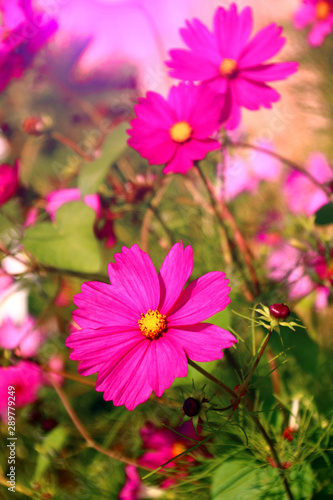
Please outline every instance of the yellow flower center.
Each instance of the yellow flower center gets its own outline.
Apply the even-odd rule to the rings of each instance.
[[[330,2],[327,0],[320,0],[316,6],[316,16],[319,21],[325,20],[330,14],[332,9],[331,6]]]
[[[184,444],[180,442],[177,442],[172,445],[172,456],[174,457],[182,453],[187,450],[187,448]]]
[[[219,70],[222,76],[227,77],[225,78],[230,78],[234,76],[237,70],[237,62],[233,59],[229,58],[225,58],[220,65]]]
[[[167,327],[166,316],[161,314],[157,310],[153,311],[150,308],[146,314],[141,313],[141,318],[138,322],[141,332],[144,335],[151,340],[156,338],[160,336],[167,331]]]
[[[172,139],[176,142],[180,143],[184,143],[185,142],[190,138],[193,131],[192,127],[186,121],[182,121],[173,125],[170,129],[170,135]]]

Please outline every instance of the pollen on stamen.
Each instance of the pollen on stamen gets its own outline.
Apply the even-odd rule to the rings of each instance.
[[[183,143],[187,141],[191,137],[193,130],[191,126],[188,122],[184,121],[180,121],[173,125],[170,129],[170,135],[173,140],[178,143]]]
[[[138,320],[138,322],[141,333],[151,340],[157,338],[167,331],[167,327],[166,316],[160,313],[156,310],[152,311],[153,310],[149,309],[146,314],[141,313],[141,319]]]
[[[237,70],[237,62],[233,59],[229,58],[225,58],[220,65],[219,70],[221,75],[227,78],[231,78],[236,74]]]

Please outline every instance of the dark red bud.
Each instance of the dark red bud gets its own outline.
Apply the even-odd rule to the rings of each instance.
[[[189,416],[190,417],[196,416],[199,413],[200,409],[200,403],[195,399],[191,397],[190,397],[186,399],[184,403],[183,408],[185,415]]]
[[[276,303],[269,306],[269,311],[271,316],[276,319],[283,320],[287,318],[290,314],[290,310],[288,306],[284,304],[280,303]]]

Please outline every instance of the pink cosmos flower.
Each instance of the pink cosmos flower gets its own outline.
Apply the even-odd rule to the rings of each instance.
[[[311,27],[308,37],[309,43],[313,46],[318,46],[322,44],[325,37],[331,33],[333,26],[333,2],[330,0],[304,0],[294,15],[294,24],[297,29],[304,29],[307,25]]]
[[[30,315],[21,324],[17,324],[9,317],[2,322],[0,328],[0,347],[4,349],[15,350],[17,355],[24,358],[29,358],[37,354],[39,348],[43,341],[44,337],[40,330],[36,327],[34,318]]]
[[[209,151],[220,149],[219,141],[209,138],[219,127],[219,116],[224,96],[218,96],[206,86],[196,86],[191,83],[187,84],[183,83],[178,86],[173,86],[170,90],[167,100],[155,92],[148,92],[146,98],[139,99],[139,104],[134,108],[138,118],[131,121],[132,128],[128,132],[131,137],[128,141],[129,145],[135,149],[152,164],[167,164],[162,172],[166,174],[170,172],[185,174],[193,165],[194,161],[203,159]]]
[[[261,30],[249,41],[252,29],[252,12],[250,6],[238,13],[236,4],[232,3],[228,11],[220,6],[216,11],[213,23],[213,32],[210,32],[200,20],[194,18],[192,22],[187,21],[186,28],[181,29],[180,33],[189,50],[183,49],[174,49],[170,51],[171,60],[166,62],[167,66],[171,68],[170,75],[182,80],[207,82],[215,92],[226,94],[225,104],[220,119],[222,123],[226,115],[230,117],[227,124],[228,129],[235,128],[240,122],[240,108],[244,107],[251,110],[256,110],[262,107],[271,108],[273,103],[279,100],[280,94],[264,82],[285,79],[297,70],[298,64],[294,62],[275,63],[263,64],[281,50],[286,40],[280,36],[282,29],[273,23]]]
[[[19,78],[28,66],[30,66],[36,54],[47,41],[52,34],[56,31],[57,25],[55,21],[46,17],[43,12],[34,11],[31,5],[31,0],[2,0],[0,3],[0,13],[5,23],[0,28],[0,91],[6,87],[12,78]]]
[[[48,194],[46,198],[47,203],[45,209],[49,214],[52,221],[54,221],[56,212],[60,207],[66,203],[73,201],[80,201],[82,197],[79,188],[71,188],[69,189],[62,189],[54,191]],[[90,195],[86,195],[83,199],[84,203],[95,211],[97,216],[99,216],[101,209],[101,205],[99,197],[97,194],[92,194]]]
[[[327,262],[321,253],[312,251],[303,252],[293,247],[287,243],[283,243],[275,250],[270,254],[266,263],[269,273],[269,277],[273,280],[284,284],[287,288],[288,298],[292,300],[298,300],[315,291],[315,305],[318,310],[326,307],[328,303],[328,298],[331,293],[331,264]]]
[[[66,342],[67,346],[73,349],[69,359],[80,360],[79,373],[86,376],[98,372],[96,390],[104,393],[104,400],[112,400],[116,406],[125,405],[129,411],[148,399],[153,390],[159,398],[177,377],[185,377],[187,373],[187,357],[197,361],[209,361],[223,358],[222,349],[232,346],[237,341],[231,333],[211,324],[201,322],[227,307],[230,301],[228,283],[223,272],[211,272],[195,280],[183,290],[184,285],[190,276],[193,267],[192,246],[184,248],[181,242],[173,246],[164,261],[158,275],[149,256],[135,244],[130,249],[123,247],[121,253],[115,255],[115,263],[109,263],[108,270],[111,285],[97,282],[89,282],[82,285],[82,293],[74,296],[74,302],[78,308],[73,314],[74,320],[82,329],[71,333]]]
[[[18,187],[18,170],[19,166],[17,160],[13,166],[6,164],[0,165],[0,206],[7,202],[11,198],[15,195]]]
[[[300,172],[294,170],[287,179],[284,187],[284,191],[288,207],[293,214],[305,214],[309,216],[313,215],[319,208],[329,201],[329,199],[326,193]],[[306,164],[306,170],[319,182],[323,185],[333,181],[333,170],[325,156],[318,152],[310,155]]]
[[[15,387],[15,404],[16,408],[23,407],[35,401],[36,401],[38,392],[42,385],[42,372],[39,367],[39,366],[34,363],[26,361],[20,361],[16,366],[0,367],[0,416],[3,421],[7,422],[8,394],[8,387]]]

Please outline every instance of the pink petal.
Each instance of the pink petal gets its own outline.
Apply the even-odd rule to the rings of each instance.
[[[128,410],[133,410],[138,404],[142,403],[148,399],[152,391],[152,389],[147,381],[147,370],[146,355],[151,341],[144,339],[141,343],[137,345],[129,352],[125,355],[119,355],[118,359],[114,359],[112,364],[105,363],[99,372],[96,385],[96,391],[104,392],[104,396],[105,401],[112,400],[115,406],[125,405]]]
[[[227,285],[229,281],[225,278],[225,274],[221,272],[211,272],[195,280],[189,285],[185,289],[181,294],[178,300],[169,314],[168,319],[168,324],[170,327],[187,325],[193,325],[210,317],[222,310],[231,302],[228,296],[230,289]]]
[[[187,150],[183,145],[179,145],[176,150],[174,157],[169,161],[167,163],[163,171],[164,174],[173,173],[180,173],[184,175],[189,169],[193,167],[193,160],[189,156]]]
[[[313,27],[309,34],[308,39],[310,44],[317,47],[323,43],[325,37],[331,33],[333,25],[333,16],[330,16],[327,20],[320,22]]]
[[[180,33],[184,41],[187,45],[193,52],[198,53],[203,55],[211,62],[215,64],[219,65],[221,57],[219,51],[216,39],[213,35],[200,20],[196,19],[192,19],[192,25],[188,20],[186,23],[186,28],[181,28]]]
[[[252,28],[252,12],[250,7],[247,7],[238,15],[236,4],[232,4],[228,11],[221,7],[217,11],[214,18],[214,33],[219,43],[220,53],[222,57],[220,61],[221,64],[223,58],[231,58],[237,60],[240,54],[247,42],[250,36]]]
[[[298,29],[302,29],[312,22],[312,21],[316,19],[315,6],[313,2],[313,4],[307,3],[302,3],[302,4],[298,9],[294,15],[294,26]]]
[[[101,326],[106,326],[121,325],[131,327],[138,327],[138,320],[141,315],[141,311],[135,301],[111,285],[98,282],[89,282],[83,284],[81,288],[82,293],[74,296],[74,302],[78,309],[73,312],[73,317],[80,327],[85,328],[97,328]]]
[[[189,326],[174,328],[176,327],[170,327],[166,335],[174,344],[181,345],[184,349],[188,358],[197,361],[204,362],[223,358],[223,353],[221,349],[228,348],[237,342],[236,338],[229,332],[217,326],[207,323],[202,323]]]
[[[138,247],[138,245],[134,245],[129,249],[123,246],[122,253],[115,254],[115,264],[110,263],[108,267],[108,271],[111,283],[117,287],[123,294],[129,297],[130,302],[135,301],[140,311],[145,314],[149,309],[156,310],[158,306],[160,298],[160,291],[158,277],[153,264],[149,256]]]
[[[164,63],[171,69],[169,73],[171,77],[184,80],[195,81],[204,81],[219,76],[219,65],[210,62],[204,54],[199,54],[183,49],[174,49],[169,52],[171,60]]]
[[[177,145],[171,138],[169,130],[157,130],[151,127],[139,123],[137,119],[131,122],[133,128],[127,132],[132,136],[128,141],[129,146],[137,150],[141,156],[147,159],[151,165],[158,165],[166,162],[174,156],[177,146]]]
[[[242,52],[239,59],[239,68],[243,69],[257,65],[269,59],[279,52],[286,42],[285,38],[280,36],[282,29],[273,23],[259,31],[252,39]]]
[[[263,82],[267,81],[271,81],[282,80],[286,78],[297,71],[299,64],[295,62],[283,62],[285,63],[280,63],[263,65],[259,65],[255,67],[243,69],[241,73],[243,77],[246,79]]]
[[[170,309],[177,300],[192,272],[193,266],[193,251],[191,246],[187,246],[184,251],[182,242],[180,243],[176,243],[171,249],[164,260],[159,273],[159,278],[161,294],[160,303],[158,310],[163,314],[167,314]]]
[[[237,100],[238,104],[247,108],[251,110],[257,110],[262,106],[266,108],[271,108],[272,104],[280,99],[280,94],[274,89],[265,84],[266,83],[255,82],[241,78],[239,78],[233,82],[233,86],[235,90],[235,94],[237,95]]]
[[[110,364],[118,362],[119,357],[123,357],[136,346],[140,344],[146,340],[139,330],[130,330],[125,327],[107,327],[94,330],[87,329],[72,333],[66,340],[66,346],[74,350],[70,355],[70,359],[74,360],[83,361],[79,366],[79,373],[86,375],[97,372],[105,363]]]
[[[167,129],[172,126],[175,120],[174,114],[168,103],[160,94],[153,92],[148,92],[145,98],[140,98],[139,103],[134,109],[138,118],[143,121],[155,128],[163,129]]]
[[[147,368],[148,382],[158,397],[162,395],[164,391],[170,387],[176,377],[185,377],[188,369],[187,360],[184,351],[174,343],[169,340],[168,336],[163,336],[159,338],[151,341],[146,356],[145,361]]]

